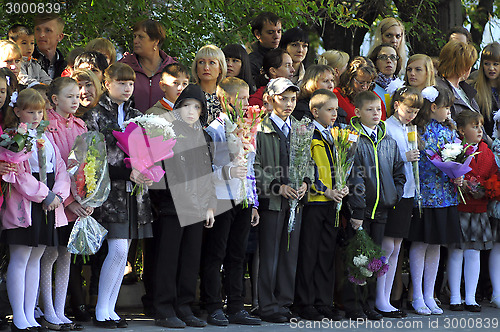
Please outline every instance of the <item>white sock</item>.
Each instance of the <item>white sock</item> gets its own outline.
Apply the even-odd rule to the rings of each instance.
[[[391,305],[390,302],[391,294],[393,286],[395,276],[398,264],[399,256],[402,240],[402,238],[394,238],[394,250],[391,255],[388,259],[389,268],[386,274],[387,276],[386,280],[385,289],[386,302],[389,304],[393,311],[398,310],[398,309]]]
[[[477,286],[479,278],[480,270],[480,250],[475,250],[469,249],[464,251],[464,269],[465,291],[465,303],[468,305],[478,305],[475,298]]]
[[[98,298],[95,312],[97,321],[102,321],[112,319],[110,309],[113,308],[112,312],[117,316],[114,312],[114,307],[116,303],[117,295],[115,296],[113,292],[116,285],[117,280],[123,278],[124,269],[126,264],[128,249],[128,239],[107,239],[108,245],[108,253],[103,263],[99,280],[99,285]]]
[[[40,298],[43,305],[44,318],[49,322],[55,324],[62,324],[62,322],[57,316],[54,308],[52,292],[52,284],[53,266],[58,256],[57,248],[53,246],[46,247],[46,249],[41,259],[40,266],[41,264],[40,275]]]
[[[24,307],[26,318],[31,325],[32,326],[40,326],[35,319],[35,311],[36,301],[38,294],[40,278],[40,261],[43,254],[45,250],[46,246],[42,245],[37,246],[32,248],[30,258],[29,258],[26,270],[26,275],[25,284],[26,282],[24,297]]]
[[[394,273],[397,266],[397,257],[399,250],[398,248],[395,248],[395,241],[399,240],[391,237],[384,237],[382,243],[381,249],[385,253],[387,261],[389,265],[389,269],[386,274],[381,277],[377,278],[376,297],[376,308],[384,312],[389,312],[398,310],[391,305],[390,304],[390,293],[392,288],[392,284],[394,277]],[[395,254],[396,256],[395,260],[393,259]],[[392,266],[391,264],[396,264],[396,266]],[[392,276],[391,273],[391,268],[392,270]]]
[[[424,268],[424,264],[426,255],[426,251],[428,244],[421,242],[413,242],[411,245],[409,254],[410,262],[410,268],[412,280],[413,288],[413,300],[412,304],[415,309],[422,308],[425,304],[423,298],[422,284],[423,280]]]
[[[424,286],[423,290],[424,300],[428,308],[432,310],[437,307],[438,307],[434,299],[434,290],[437,273],[439,265],[440,253],[440,245],[433,245],[429,244],[426,253],[425,257],[424,280]]]
[[[450,297],[450,304],[454,305],[463,303],[462,302],[460,286],[461,287],[462,272],[462,268],[464,253],[462,249],[453,249],[448,251],[447,274],[448,282],[450,289],[451,294]]]
[[[30,327],[31,325],[28,321],[24,309],[24,296],[25,290],[26,270],[32,247],[18,245],[9,245],[10,259],[7,272],[7,291],[13,314],[13,323],[17,328],[22,329]]]
[[[495,243],[490,253],[489,260],[489,267],[490,277],[492,285],[493,291],[492,295],[492,299],[500,300],[500,243]]]
[[[70,271],[71,255],[65,246],[58,246],[58,257],[56,263],[55,286],[54,307],[57,317],[63,322],[61,323],[68,324],[73,322],[66,317],[64,312],[66,300],[69,278]]]

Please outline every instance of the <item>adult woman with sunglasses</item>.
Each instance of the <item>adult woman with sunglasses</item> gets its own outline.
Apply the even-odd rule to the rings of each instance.
[[[363,91],[372,90],[374,86],[374,81],[377,76],[377,71],[371,60],[365,57],[358,56],[354,58],[340,78],[340,84],[332,91],[337,95],[339,106],[347,113],[346,120],[349,123],[351,118],[355,116],[355,107],[353,104],[353,100],[356,95]],[[386,119],[385,103],[381,103],[382,109],[382,120]]]

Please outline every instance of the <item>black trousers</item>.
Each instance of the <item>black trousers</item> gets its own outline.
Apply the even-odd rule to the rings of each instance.
[[[300,234],[300,249],[298,257],[295,296],[295,301],[294,305],[298,307],[314,305],[319,306],[329,306],[333,305],[334,282],[335,276],[334,264],[336,241],[338,228],[334,227],[335,221],[335,212],[336,204],[332,202],[324,204],[306,205],[304,209]]]
[[[376,279],[363,286],[359,286],[349,282],[346,275],[346,279],[344,282],[344,295],[343,293],[345,311],[348,312],[359,311],[363,309],[368,310],[374,310],[376,295]],[[384,237],[385,229],[386,219],[381,220],[365,219],[363,222],[363,227],[373,240],[375,244],[381,245]],[[348,237],[352,237],[355,231],[348,221],[347,229]]]
[[[224,290],[227,297],[227,312],[230,314],[238,312],[244,308],[243,288],[243,266],[251,223],[252,207],[242,208],[244,207],[240,204],[215,217],[215,222],[213,228],[205,230],[202,254],[202,266],[201,281],[205,294],[206,308],[209,314],[218,309],[222,309],[223,304],[221,294],[221,278],[220,269],[223,264],[224,279],[223,277]],[[223,201],[217,205],[226,205]]]
[[[281,211],[273,211],[265,210],[259,211],[260,215],[259,232],[259,259],[258,296],[261,316],[267,316],[277,313],[285,313],[293,303],[295,290],[295,279],[298,255],[302,212],[303,208],[298,208],[296,216],[295,229],[291,232],[289,238],[287,229],[290,210],[288,200],[282,198]]]
[[[184,317],[192,314],[191,305],[195,298],[197,281],[199,269],[201,252],[201,244],[203,229],[203,223],[199,222],[182,228],[178,219],[176,216],[163,216],[158,217],[155,222],[162,223],[158,241],[155,285],[154,307],[157,319],[161,319],[175,316]]]

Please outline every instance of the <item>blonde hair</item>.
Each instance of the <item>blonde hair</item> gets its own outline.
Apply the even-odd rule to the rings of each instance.
[[[18,45],[15,43],[9,40],[0,40],[0,59],[5,59],[9,53],[14,53],[17,59],[22,59],[22,54],[20,49]]]
[[[249,88],[249,85],[243,80],[239,78],[235,77],[229,77],[225,78],[218,84],[217,89],[217,97],[221,100],[227,95],[235,96],[239,91],[240,89],[245,88]]]
[[[450,40],[441,50],[439,57],[438,71],[440,75],[446,78],[456,75],[460,76],[471,69],[478,57],[477,51],[473,45],[468,44],[454,40]]]
[[[476,99],[479,106],[484,117],[491,121],[493,104],[492,101],[492,95],[491,84],[489,80],[486,76],[484,72],[484,62],[487,61],[500,62],[500,45],[497,41],[489,44],[485,47],[481,53],[481,59],[477,77],[475,79],[473,82],[473,86],[477,91]],[[500,78],[495,79],[500,83]],[[497,87],[499,86],[497,83]]]
[[[109,65],[110,65],[116,62],[116,50],[112,42],[107,39],[103,38],[95,38],[90,41],[85,48],[86,51],[96,51],[108,56],[110,61]]]
[[[375,38],[374,42],[369,51],[368,54],[371,54],[374,49],[378,46],[383,43],[382,37],[385,32],[393,26],[397,26],[401,28],[402,34],[401,41],[398,48],[396,50],[399,57],[400,57],[401,63],[405,64],[407,59],[406,48],[405,50],[406,44],[406,36],[405,29],[401,21],[393,17],[387,17],[380,21],[376,28],[375,33]],[[396,75],[400,75],[402,73],[397,71]]]
[[[219,47],[210,44],[204,46],[200,48],[196,54],[195,58],[193,61],[191,71],[192,69],[192,75],[195,79],[197,84],[200,84],[200,79],[197,73],[197,63],[200,58],[206,57],[210,57],[216,59],[219,63],[221,69],[221,73],[219,75],[217,79],[217,85],[226,77],[227,71],[227,65],[224,53],[222,51]]]
[[[435,72],[434,65],[432,60],[428,55],[422,54],[414,54],[409,58],[407,63],[406,68],[412,63],[416,61],[422,60],[424,62],[424,66],[426,70],[426,78],[425,87],[431,86],[435,85]],[[406,71],[405,70],[405,75],[404,80],[407,86],[409,86],[408,75]]]
[[[317,84],[323,74],[330,71],[335,78],[335,73],[332,67],[325,65],[313,65],[308,67],[305,73],[301,84],[300,85],[300,92],[298,97],[299,99],[308,98],[312,95],[314,91],[318,89]]]
[[[15,108],[22,110],[30,109],[35,110],[43,110],[43,119],[46,119],[46,110],[45,112],[46,101],[42,94],[36,90],[31,88],[28,88],[21,91],[18,96],[15,104]],[[19,123],[19,119],[16,115],[13,108],[8,108],[5,121],[5,127],[9,128],[17,126]]]
[[[335,68],[339,70],[346,66],[348,64],[349,60],[349,55],[345,52],[338,50],[328,50],[330,51],[326,51],[319,56],[318,60],[318,64],[321,65],[327,65],[333,68]]]
[[[321,109],[328,101],[333,100],[338,100],[336,94],[329,90],[325,89],[319,89],[315,91],[314,91],[309,102],[309,106],[311,111],[315,108],[317,109]]]

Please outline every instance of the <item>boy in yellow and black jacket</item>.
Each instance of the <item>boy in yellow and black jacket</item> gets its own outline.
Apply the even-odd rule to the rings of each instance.
[[[310,109],[314,117],[315,129],[311,145],[311,154],[315,164],[315,176],[308,199],[308,204],[304,206],[300,244],[299,258],[297,269],[296,291],[294,304],[298,313],[303,319],[320,321],[324,318],[339,320],[343,317],[332,305],[333,301],[334,273],[334,257],[338,227],[335,227],[335,210],[337,205],[348,192],[347,186],[341,190],[335,189],[335,180],[333,164],[333,152],[331,128],[337,117],[338,101],[334,93],[325,89],[321,89],[314,92],[310,101]]]

